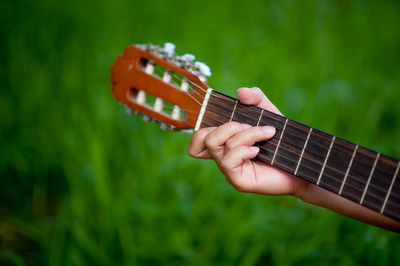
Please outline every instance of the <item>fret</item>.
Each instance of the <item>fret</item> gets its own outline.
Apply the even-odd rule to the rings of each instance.
[[[297,176],[309,181],[314,184],[316,184],[322,169],[323,163],[326,157],[328,150],[328,148],[332,141],[331,136],[318,130],[313,129],[311,133],[303,156],[302,161],[298,169]]]
[[[400,222],[400,179],[398,176],[394,181],[394,183],[392,187],[391,192],[388,198],[383,214],[387,216],[395,219]]]
[[[297,175],[298,169],[299,167],[304,154],[305,148],[306,150],[307,144],[308,142],[313,128],[310,127],[310,129],[308,133],[307,138],[304,145],[299,159],[295,170],[294,175]]]
[[[343,187],[342,193],[341,195],[358,203],[361,199],[363,190],[367,182],[368,176],[372,168],[376,155],[377,154],[363,147],[359,146],[352,163],[352,167],[350,168],[349,173],[347,177],[346,182]]]
[[[266,110],[263,110],[263,114],[259,123],[260,126],[272,126],[276,128],[276,133],[272,138],[267,141],[258,142],[257,145],[262,148],[259,153],[259,154],[255,159],[266,163],[271,164],[274,153],[280,137],[281,131],[280,129],[283,128],[286,118],[270,112]]]
[[[239,100],[236,100],[232,113],[230,117],[230,123],[232,120],[237,107],[238,101]]]
[[[235,104],[236,108],[231,112],[233,113],[231,122],[232,121],[237,121],[237,122],[249,124],[249,125],[254,126],[258,123],[257,119],[259,115],[260,109],[261,108],[253,108],[247,105],[237,102],[239,103]]]
[[[334,193],[338,194],[341,186],[343,183],[344,177],[353,153],[354,148],[354,144],[348,142],[340,138],[335,138],[329,153],[325,167],[321,176],[319,186],[327,189]]]
[[[226,96],[215,91],[212,91],[209,96],[208,103],[207,103],[200,127],[200,128],[205,127],[219,126],[223,124],[228,122],[231,115],[233,109],[233,105],[236,100],[228,96]]]
[[[283,135],[288,121],[288,119],[286,119],[285,122],[284,126],[280,135],[279,140],[274,153],[271,163],[272,166],[274,163],[275,158],[281,142],[282,138]]]
[[[392,190],[393,186],[398,174],[400,166],[400,160],[397,165],[397,167],[395,171],[395,174],[394,174],[389,188],[386,195],[384,202],[380,211],[381,215],[383,213],[386,206],[387,202]]]
[[[259,126],[262,116],[264,112],[264,109],[261,109],[261,112],[257,122],[256,126]]]
[[[318,180],[316,184],[319,185],[319,184],[321,180],[322,175],[326,166],[327,161],[329,157],[332,147],[332,146],[334,142],[336,137],[334,136],[333,136],[330,146],[323,164]]]
[[[341,194],[343,190],[344,184],[345,184],[350,170],[355,156],[357,152],[359,145],[356,145],[353,153],[349,164],[346,171],[344,178],[342,183],[338,194],[341,195]]]
[[[371,179],[376,167],[376,165],[379,159],[380,155],[380,153],[377,153],[377,155],[372,168],[369,175],[367,182],[365,187],[361,198],[360,203],[361,204],[363,203],[366,192],[370,183]]]
[[[266,110],[263,110],[263,115],[259,124],[259,125],[263,126],[268,125],[274,127],[279,130],[279,129],[283,128],[285,121],[286,123],[286,118],[282,116],[271,112]]]
[[[375,168],[366,192],[362,205],[377,211],[381,211],[383,205],[386,197],[398,165],[398,162],[384,155],[380,155]]]
[[[297,165],[303,148],[305,144],[305,141],[309,131],[309,128],[299,123],[295,122],[289,119],[285,128],[284,134],[282,135],[281,142],[279,148],[276,153],[274,164],[282,168],[292,174],[294,174]]]

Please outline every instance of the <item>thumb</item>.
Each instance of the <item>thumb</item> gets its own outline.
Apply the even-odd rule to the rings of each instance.
[[[262,90],[257,87],[250,88],[244,87],[238,89],[238,97],[240,101],[241,102],[245,104],[254,105],[272,112],[282,115],[282,114],[269,99],[265,95],[262,91]]]

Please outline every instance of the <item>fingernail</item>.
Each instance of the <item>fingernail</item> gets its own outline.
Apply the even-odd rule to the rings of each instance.
[[[269,136],[271,136],[275,135],[276,131],[274,127],[268,126],[264,126],[263,129],[265,133]]]
[[[243,129],[247,129],[251,127],[251,125],[246,124],[242,124]]]
[[[250,149],[251,152],[258,153],[260,149],[260,148],[255,146],[251,146]]]

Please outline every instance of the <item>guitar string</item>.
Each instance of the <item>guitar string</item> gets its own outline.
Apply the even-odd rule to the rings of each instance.
[[[205,113],[203,115],[206,117],[219,123],[221,123],[221,121]],[[181,108],[181,110],[183,110],[185,112],[198,114],[200,112],[193,110]],[[163,110],[168,109],[166,110],[171,111],[171,114],[165,113],[168,115],[172,116],[173,107],[168,106],[164,106],[163,109]]]
[[[204,89],[196,84],[187,79],[186,79],[189,83],[205,92],[205,89]],[[324,174],[327,176],[336,181],[344,181],[340,179],[338,179],[327,174]],[[196,103],[200,105],[200,102],[190,94],[191,93],[185,92],[196,101]],[[215,94],[212,96],[215,96],[227,102],[228,102],[225,98],[218,95],[219,94]],[[177,80],[182,82],[182,80],[179,76],[174,73],[173,74],[173,75]],[[344,174],[344,172],[335,169],[328,166],[326,166],[332,170],[333,170],[342,174]],[[283,148],[292,153],[297,155],[297,153],[285,147],[283,147]],[[313,169],[315,168],[306,167],[309,169],[315,172],[319,172],[321,170]],[[320,165],[320,163],[314,160],[304,157],[309,160],[314,162]],[[358,181],[363,181],[353,176],[349,176]],[[209,115],[208,118],[210,118],[215,121],[222,123],[222,122],[212,118]],[[289,158],[282,156],[283,157],[293,162],[297,162]],[[250,118],[253,119],[244,113],[239,113],[237,114],[241,114]],[[201,97],[203,97],[203,96],[199,94],[196,90],[192,90],[196,93]],[[261,149],[269,151],[267,149],[261,146],[259,146]],[[381,191],[385,192],[384,190],[379,187],[376,188]],[[350,186],[359,191],[360,191],[360,189],[356,187]],[[172,82],[179,86],[179,84],[172,80]],[[290,134],[295,136],[302,137],[295,134]],[[271,144],[276,145],[272,143],[271,141]],[[370,186],[373,185],[372,183]],[[361,191],[363,191],[362,188]],[[371,193],[368,194],[371,195]],[[288,144],[290,143],[285,143]]]

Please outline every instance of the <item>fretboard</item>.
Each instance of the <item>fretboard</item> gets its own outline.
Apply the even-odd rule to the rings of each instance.
[[[205,108],[200,127],[218,126],[230,121],[235,121],[255,126],[262,126],[269,125],[276,128],[276,134],[272,139],[255,144],[261,149],[256,159],[276,167],[307,181],[384,215],[400,221],[400,179],[399,175],[400,161],[363,147],[268,111],[257,107],[242,104],[238,100],[215,91],[212,91]]]

